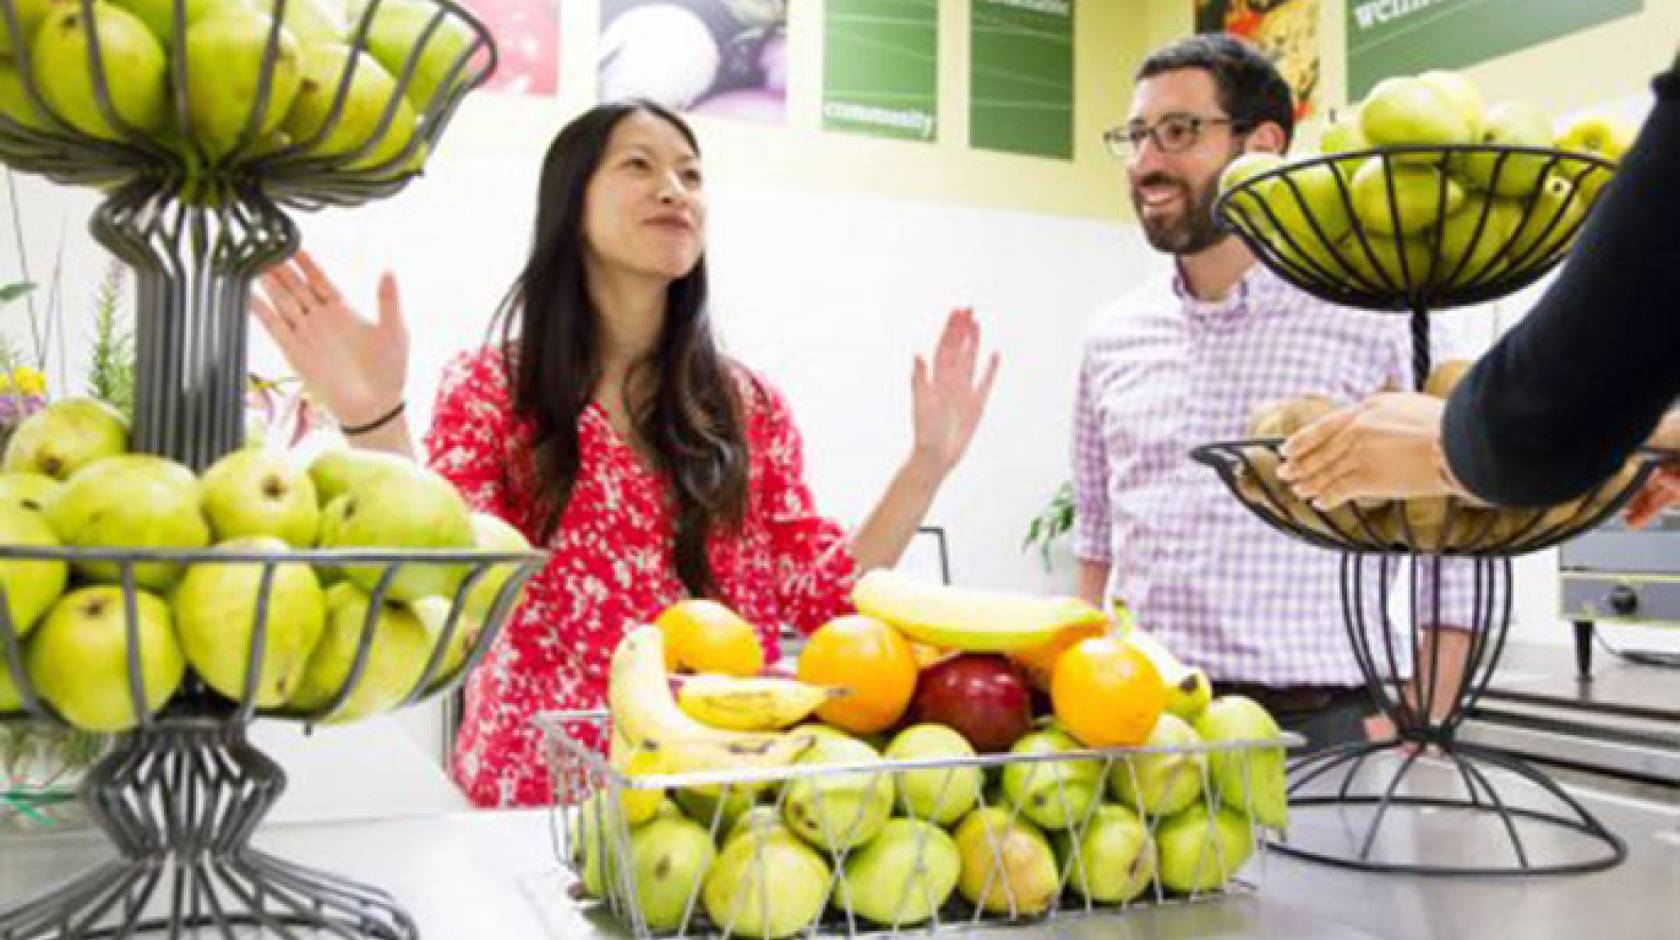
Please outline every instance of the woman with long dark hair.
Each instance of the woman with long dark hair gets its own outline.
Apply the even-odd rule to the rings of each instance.
[[[914,449],[865,523],[851,536],[816,511],[804,480],[800,440],[786,403],[774,388],[720,351],[708,320],[705,252],[706,204],[698,144],[683,119],[654,104],[638,102],[599,106],[564,127],[543,161],[531,254],[501,308],[491,344],[457,357],[445,370],[425,448],[431,466],[453,481],[474,509],[503,517],[553,554],[483,665],[469,678],[453,773],[476,805],[536,805],[552,799],[531,718],[540,709],[601,706],[610,654],[627,626],[649,621],[669,604],[686,596],[721,599],[756,625],[771,652],[782,623],[808,631],[849,608],[848,593],[858,572],[895,563],[973,435],[995,375],[996,355],[978,376],[979,327],[966,310],[951,314],[931,363],[917,357],[913,371]],[[408,346],[395,282],[388,273],[380,282],[378,320],[361,321],[313,260],[303,254],[266,274],[253,311],[355,446],[416,456],[401,410]]]

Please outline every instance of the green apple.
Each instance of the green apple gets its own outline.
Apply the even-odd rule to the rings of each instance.
[[[309,465],[308,472],[322,507],[352,490],[373,484],[387,472],[405,473],[413,461],[396,455],[384,452],[341,448],[322,451]]]
[[[26,471],[0,473],[0,503],[11,504],[35,513],[45,519],[47,509],[64,485],[57,480],[43,474]]]
[[[1542,155],[1479,152],[1460,155],[1453,163],[1452,172],[1470,186],[1506,196],[1526,196],[1532,192],[1547,168],[1550,158]],[[1543,109],[1529,101],[1506,101],[1489,108],[1479,141],[1484,144],[1508,147],[1551,148],[1553,141],[1551,120]]]
[[[427,629],[407,606],[388,602],[377,612],[365,667],[348,697],[332,714],[324,717],[326,723],[347,723],[388,711],[408,697],[421,677],[433,643]],[[327,624],[299,685],[287,703],[297,709],[314,712],[326,707],[337,697],[349,679],[366,629],[370,602],[369,596],[351,583],[339,583],[326,591]]]
[[[471,47],[474,37],[462,20],[434,3],[411,0],[386,0],[375,12],[367,37],[368,50],[394,78],[402,76],[432,20],[440,20],[420,51],[412,74],[405,89],[406,98],[417,112],[423,113],[430,108],[439,89],[452,90],[454,85],[444,88],[458,61]],[[455,86],[469,74],[469,64],[463,63],[455,78]]]
[[[244,449],[221,458],[206,471],[201,480],[203,508],[215,538],[219,541],[246,536],[271,536],[294,548],[313,548],[318,535],[320,511],[314,486],[308,474],[295,466],[287,457],[274,451]]]
[[[1250,816],[1261,824],[1279,830],[1286,828],[1288,813],[1285,753],[1282,747],[1249,746],[1240,749],[1211,751],[1207,756],[1210,773],[1221,802],[1230,809]],[[1273,716],[1253,700],[1241,695],[1227,695],[1214,699],[1194,723],[1195,731],[1209,743],[1237,741],[1262,742],[1281,738],[1281,731]]]
[[[244,702],[250,652],[255,636],[264,565],[259,563],[203,563],[190,567],[172,596],[173,615],[186,657],[206,684],[235,702]],[[323,631],[325,616],[324,594],[312,569],[305,563],[276,564],[269,589],[261,664],[255,686],[255,705],[266,708],[284,705],[301,683],[312,652]],[[283,554],[289,547],[277,538],[261,536],[228,540],[217,545],[218,550]]]
[[[1223,807],[1211,814],[1206,805],[1199,803],[1162,822],[1155,834],[1159,855],[1159,879],[1164,887],[1174,892],[1195,893],[1216,890],[1224,886],[1250,858],[1254,849],[1253,832],[1248,820],[1239,813]]]
[[[70,479],[48,510],[49,522],[66,545],[81,547],[108,547],[198,549],[210,544],[210,529],[202,514],[198,482],[189,468],[167,459],[148,455],[118,455],[85,466]],[[167,590],[179,577],[181,565],[171,562],[141,562],[133,565],[137,584],[152,590]],[[119,563],[114,561],[83,561],[76,564],[77,572],[93,581],[116,582],[122,577]]]
[[[1443,215],[1456,211],[1464,203],[1464,189],[1433,166],[1399,163],[1385,168],[1382,158],[1372,158],[1355,173],[1352,183],[1355,211],[1367,234],[1387,235],[1398,231],[1405,235],[1420,234],[1434,227]],[[1392,179],[1392,203],[1389,183]]]
[[[1412,76],[1398,76],[1385,79],[1372,89],[1360,107],[1360,127],[1365,138],[1376,146],[1422,145],[1431,146],[1466,144],[1476,139],[1458,106],[1432,83]],[[1428,153],[1398,158],[1403,162],[1435,160],[1439,157]]]
[[[1172,815],[1184,809],[1202,795],[1206,754],[1184,750],[1200,743],[1200,737],[1187,721],[1169,712],[1162,715],[1143,747],[1164,750],[1133,756],[1115,763],[1109,771],[1109,788],[1115,800],[1124,806],[1154,817]]]
[[[48,132],[53,129],[49,119],[38,110],[31,98],[16,67],[10,60],[0,59],[0,116],[30,130]]]
[[[16,429],[7,444],[0,468],[9,473],[22,471],[38,473],[63,481],[94,460],[125,453],[128,448],[128,424],[121,414],[103,403],[92,399],[74,398],[57,401],[23,421]]]
[[[1482,95],[1472,81],[1455,71],[1437,69],[1425,72],[1418,76],[1419,80],[1433,88],[1452,104],[1462,118],[1469,132],[1469,139],[1477,139],[1485,122],[1486,108]]]
[[[142,134],[159,129],[164,123],[167,101],[167,66],[163,48],[140,19],[120,8],[100,3],[92,7],[106,87],[114,113],[125,125]],[[31,48],[36,81],[47,104],[69,124],[88,136],[114,140],[124,139],[122,131],[110,121],[99,103],[91,60],[88,28],[79,5],[51,14],[37,32]]]
[[[322,547],[340,549],[465,549],[474,546],[475,535],[469,512],[453,486],[438,473],[409,462],[399,471],[380,476],[377,485],[354,489],[329,503],[323,517],[319,542]],[[403,565],[389,585],[390,600],[410,601],[433,595],[452,596],[466,571],[459,565],[412,563]],[[371,593],[385,571],[385,565],[346,565],[345,576]]]
[[[167,53],[173,51],[175,39],[176,0],[109,0],[112,4],[133,14],[143,22]],[[240,0],[183,0],[187,28],[209,15],[215,15],[230,9],[248,11],[253,10]],[[265,8],[270,0],[252,0]]]
[[[79,8],[79,0],[12,0],[12,7],[26,42],[33,38],[44,21],[51,15],[66,9]],[[13,57],[15,44],[12,37],[8,21],[4,14],[0,12],[0,56]]]
[[[12,631],[20,638],[27,636],[40,617],[56,602],[65,589],[68,578],[68,567],[64,561],[50,560],[0,559],[0,586],[4,591],[7,615]],[[0,544],[11,546],[38,547],[58,547],[60,543],[41,514],[21,507],[7,500],[0,502]]]
[[[1228,193],[1239,185],[1262,174],[1279,168],[1284,162],[1278,154],[1262,151],[1251,151],[1239,155],[1226,166],[1219,180],[1220,193]],[[1277,185],[1274,179],[1253,184],[1246,192],[1229,200],[1229,215],[1246,221],[1249,226],[1263,232],[1274,228],[1264,207],[1271,189]]]
[[[1497,276],[1506,265],[1506,259],[1502,255],[1515,230],[1520,214],[1507,200],[1487,199],[1486,194],[1476,193],[1470,196],[1462,207],[1444,220],[1440,234],[1441,278],[1451,278],[1451,286],[1459,286],[1475,281],[1484,281]]]
[[[30,678],[40,695],[72,726],[87,731],[114,733],[129,730],[138,724],[129,669],[129,627],[122,588],[110,585],[81,588],[62,597],[47,614],[27,648],[27,666]],[[145,713],[155,713],[175,692],[184,677],[184,661],[173,630],[168,604],[153,594],[138,590],[134,596],[140,672],[139,681]]]
[[[350,154],[371,143],[369,152],[348,162],[350,170],[379,169],[403,152],[415,132],[415,115],[407,100],[396,96],[394,116],[382,134],[376,136],[387,107],[396,93],[395,81],[373,56],[342,44],[327,43],[305,47],[303,54],[302,84],[282,127],[292,142],[302,144],[313,141],[318,132],[326,131],[322,139],[312,145],[311,154],[324,157]],[[335,121],[329,127],[343,74],[354,62],[354,72]]]
[[[1070,886],[1081,895],[1096,903],[1123,904],[1140,896],[1155,877],[1156,851],[1145,822],[1131,810],[1122,806],[1104,804],[1097,807],[1083,833],[1055,832],[1050,835],[1059,868],[1067,873]],[[1073,851],[1076,837],[1079,851]]]
[[[903,812],[908,816],[946,826],[956,823],[976,804],[984,782],[982,768],[975,766],[954,766],[904,771],[898,774],[896,789]],[[976,754],[967,739],[950,727],[933,723],[912,725],[895,735],[884,751],[883,757],[889,761],[972,757]]]
[[[274,33],[272,18],[235,6],[197,20],[186,30],[190,132],[212,159],[223,156],[238,146],[256,112],[272,35],[272,66],[268,71],[267,100],[262,111],[260,125],[250,129],[253,142],[276,130],[284,119],[302,83],[299,43],[284,26]]]
[[[1534,265],[1565,247],[1567,242],[1572,239],[1586,209],[1585,202],[1568,181],[1558,177],[1548,177],[1530,209],[1526,197],[1502,201],[1514,211],[1517,220],[1508,259],[1511,264],[1526,267]]]

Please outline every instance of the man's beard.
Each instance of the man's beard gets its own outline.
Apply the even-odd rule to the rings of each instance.
[[[1214,218],[1214,205],[1218,195],[1216,184],[1211,180],[1198,190],[1180,179],[1158,174],[1142,179],[1133,190],[1132,199],[1147,240],[1156,250],[1174,255],[1194,255],[1215,246],[1228,237]],[[1151,220],[1145,215],[1139,193],[1142,188],[1155,183],[1166,183],[1178,186],[1189,194],[1187,211],[1171,220]]]

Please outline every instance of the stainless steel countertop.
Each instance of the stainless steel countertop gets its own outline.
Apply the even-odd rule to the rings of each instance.
[[[1456,940],[1614,937],[1618,940],[1672,940],[1680,916],[1680,807],[1578,792],[1610,827],[1630,842],[1630,860],[1612,871],[1577,877],[1462,881],[1364,874],[1294,860],[1274,851],[1245,873],[1259,884],[1256,894],[1226,900],[970,934],[1016,940],[1170,938],[1280,940]],[[619,940],[625,933],[566,899],[564,876],[551,855],[547,815],[543,810],[487,813],[447,813],[399,818],[277,823],[264,828],[256,841],[262,848],[300,862],[320,866],[387,888],[408,908],[431,940],[498,938]],[[96,833],[87,832],[0,837],[0,905],[15,901],[100,860],[106,851]]]

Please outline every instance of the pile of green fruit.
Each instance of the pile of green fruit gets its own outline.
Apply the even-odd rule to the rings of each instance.
[[[463,59],[474,54],[476,36],[463,19],[428,0],[366,0],[347,12],[334,0],[285,0],[280,23],[273,18],[281,0],[97,0],[84,9],[83,0],[0,0],[0,118],[33,132],[78,134],[109,141],[132,141],[131,133],[154,140],[198,164],[236,161],[298,146],[309,157],[341,158],[340,168],[391,176],[417,172],[426,158],[425,141],[417,138],[420,121],[472,71]],[[102,71],[110,108],[102,107],[95,76]]]
[[[144,712],[154,713],[174,696],[190,669],[206,687],[235,702],[244,702],[260,597],[267,593],[262,649],[250,694],[256,707],[342,723],[394,708],[410,696],[436,655],[433,683],[458,674],[516,566],[429,562],[335,566],[283,559],[299,549],[528,551],[524,536],[494,516],[471,513],[451,484],[428,469],[398,457],[357,451],[328,451],[304,470],[273,450],[247,449],[228,454],[197,477],[189,468],[161,457],[128,453],[128,427],[118,412],[90,399],[57,401],[24,421],[8,443],[0,467],[0,545],[32,549],[164,549],[160,558],[53,557],[53,552],[0,560],[5,606],[0,626],[19,641],[24,677],[13,674],[0,635],[0,714],[22,709],[21,678],[73,728],[120,733],[140,723],[133,688],[138,687]],[[344,688],[366,631],[374,632],[362,673],[344,701],[325,714]],[[278,562],[266,587],[263,561],[216,559],[219,550]],[[209,560],[170,561],[167,550],[203,551]],[[137,640],[138,676],[129,670],[130,638]],[[452,626],[456,594],[474,576]],[[378,612],[369,609],[379,585],[386,587]],[[132,616],[122,582],[133,579]]]
[[[1254,701],[1234,695],[1214,699],[1191,721],[1164,712],[1145,748],[1095,759],[1055,756],[1085,750],[1052,720],[1015,742],[1008,761],[986,763],[958,731],[936,723],[913,724],[886,740],[864,740],[818,722],[793,729],[812,740],[792,768],[845,765],[846,770],[754,783],[622,790],[616,802],[604,791],[567,810],[571,860],[586,896],[618,899],[650,931],[700,935],[702,919],[731,937],[778,938],[803,933],[827,913],[842,929],[857,922],[892,929],[977,917],[1031,918],[1058,908],[1129,904],[1163,895],[1195,895],[1222,889],[1255,851],[1255,825],[1282,828],[1288,820],[1282,747],[1214,748],[1205,743],[1278,739],[1277,723]],[[909,761],[952,763],[906,770]]]
[[[1319,154],[1288,161],[1276,154],[1252,151],[1230,164],[1220,181],[1223,192],[1268,173],[1228,199],[1227,215],[1266,243],[1288,267],[1310,280],[1369,291],[1462,289],[1540,268],[1567,246],[1611,173],[1591,157],[1614,165],[1633,142],[1634,129],[1611,114],[1588,114],[1554,134],[1552,117],[1529,101],[1506,101],[1487,106],[1475,85],[1455,72],[1435,71],[1383,80],[1357,106],[1333,118],[1323,132]]]

